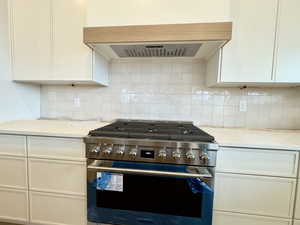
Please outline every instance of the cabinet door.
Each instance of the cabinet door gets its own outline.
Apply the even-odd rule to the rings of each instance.
[[[290,225],[292,224],[291,220],[275,218],[271,217],[264,217],[260,216],[248,215],[233,213],[222,212],[216,211],[214,214],[213,225]]]
[[[298,152],[291,151],[267,150],[258,149],[228,148],[220,148],[222,149],[218,152],[217,171],[220,172],[239,173],[243,174],[262,175],[275,176],[292,177],[296,178],[297,174],[298,164]]]
[[[30,192],[30,219],[31,223],[35,224],[52,225],[56,224],[63,225],[85,225],[87,222],[86,207],[86,199],[82,197],[76,197],[68,195],[63,195],[51,194],[36,192]]]
[[[33,158],[59,159],[64,160],[64,159],[68,160],[81,161],[86,161],[85,154],[85,145],[83,139],[71,138],[64,138],[44,137],[31,136],[27,138],[28,142],[28,157]]]
[[[14,80],[40,80],[41,78],[50,77],[51,65],[51,23],[50,19],[51,8],[50,6],[51,0],[10,0],[10,13],[12,48],[12,60],[13,66],[12,71]]]
[[[26,156],[26,138],[25,136],[9,135],[0,135],[0,155],[19,156]]]
[[[26,158],[16,157],[11,157],[1,156],[0,159],[0,186],[9,187],[15,188],[28,189],[27,182],[27,160]]]
[[[295,212],[295,218],[299,220],[300,220],[300,187],[299,189],[300,182],[298,182],[297,195],[296,203]]]
[[[92,52],[83,42],[83,28],[85,24],[86,14],[86,1],[78,0],[53,0],[53,65],[54,79],[59,80],[85,80],[92,79]]]
[[[11,189],[0,188],[0,221],[4,221],[19,222],[25,223],[28,222],[28,191],[17,190]]]
[[[300,225],[300,220],[295,220],[294,223],[294,225]]]
[[[249,1],[231,0],[231,13],[233,21],[233,30],[232,39],[223,49],[223,53],[221,79],[219,82],[240,83],[255,82],[272,82],[273,53],[275,38],[277,6],[277,0],[253,0]]]
[[[86,163],[82,162],[64,161],[51,160],[33,159],[29,159],[29,165],[28,163],[29,171],[29,186],[30,190],[34,190],[38,191],[60,193],[65,194],[69,194],[85,196],[86,194]]]
[[[216,195],[215,198],[215,209],[217,210],[235,212],[240,213],[279,217],[287,218],[291,218],[293,214],[293,208],[295,195],[296,181],[295,179],[280,178],[257,176],[226,174],[219,173],[216,177],[215,191]]]
[[[300,17],[299,11],[300,7],[300,0],[279,0],[279,15],[278,22],[277,43],[276,64],[276,74],[275,74],[277,82],[296,82],[300,83],[300,40],[300,29],[299,25]]]

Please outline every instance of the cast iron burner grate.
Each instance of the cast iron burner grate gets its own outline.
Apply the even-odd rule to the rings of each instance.
[[[162,140],[185,141],[210,142],[214,142],[214,137],[195,126],[194,126],[192,122],[163,121],[133,120],[118,120],[113,123],[104,127],[90,131],[89,135],[95,137],[111,137],[124,138],[147,139]]]

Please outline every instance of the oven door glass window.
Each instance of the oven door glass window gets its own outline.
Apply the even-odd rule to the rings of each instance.
[[[211,225],[213,194],[213,190],[204,182],[196,178],[178,178],[162,176],[153,176],[137,174],[113,173],[109,172],[94,172],[94,180],[88,184],[88,212],[90,221],[95,222],[130,225],[141,224],[160,224],[177,225],[186,224]],[[162,170],[169,170],[184,172],[186,167],[180,166],[173,166],[146,164],[115,163],[114,166],[121,167],[125,167]]]

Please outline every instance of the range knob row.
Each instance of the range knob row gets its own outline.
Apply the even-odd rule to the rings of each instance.
[[[113,151],[113,145],[104,145],[103,148],[105,150],[102,150],[103,154],[108,155],[110,155]],[[121,156],[125,154],[126,147],[125,145],[121,145],[117,147],[116,154]],[[182,153],[180,150],[176,150],[172,152],[172,158],[176,159],[174,160],[178,160],[182,157]],[[190,160],[195,160],[196,158],[195,153],[191,150],[186,152],[185,157]],[[158,157],[162,159],[166,159],[168,155],[166,149],[159,150]],[[133,147],[128,153],[130,157],[136,157],[138,153],[138,149],[137,147]],[[202,153],[199,157],[200,160],[204,162],[208,162],[209,161],[209,157],[207,153]],[[93,153],[97,154],[101,152],[101,150],[100,146],[96,146],[90,151]]]

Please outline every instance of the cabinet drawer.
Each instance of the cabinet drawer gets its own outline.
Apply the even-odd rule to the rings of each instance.
[[[70,194],[80,195],[84,196],[86,192],[86,163],[82,162],[58,161],[54,160],[32,159],[28,159],[29,163],[29,186],[30,190],[50,192]]]
[[[12,187],[17,188],[28,189],[27,182],[27,159],[25,158],[2,156],[0,156],[0,186]]]
[[[21,222],[23,223],[28,221],[28,192],[26,191],[16,190],[12,189],[0,188],[0,220],[6,221],[17,222]]]
[[[61,138],[43,137],[28,137],[28,157],[49,158],[57,159],[61,159],[80,160],[85,161],[85,146],[82,139]]]
[[[218,152],[217,171],[220,172],[224,172],[239,173],[259,175],[283,176],[288,177],[297,177],[298,153],[299,152],[289,151],[263,150],[255,149],[231,148],[223,148]]]
[[[49,194],[42,193],[36,192],[30,192],[30,215],[31,223],[35,223],[39,224],[50,225],[56,224],[63,225],[84,225],[87,223],[86,208],[86,200],[85,198],[69,196]]]
[[[235,213],[231,213],[215,211],[214,214],[213,225],[292,225],[292,221],[291,220],[275,218],[270,217],[266,217],[250,215],[239,214]]]
[[[300,220],[295,220],[294,223],[294,225],[300,225]]]
[[[298,182],[297,195],[296,203],[295,212],[295,218],[300,220],[300,185],[299,187],[300,183],[300,182]]]
[[[25,136],[9,135],[0,135],[0,155],[22,156],[26,157],[26,138]]]
[[[293,207],[295,195],[296,182],[295,179],[267,177],[260,176],[238,175],[217,173],[216,177],[215,190],[215,209],[217,210],[234,212],[266,216],[270,216],[287,218],[291,218],[293,213]]]

